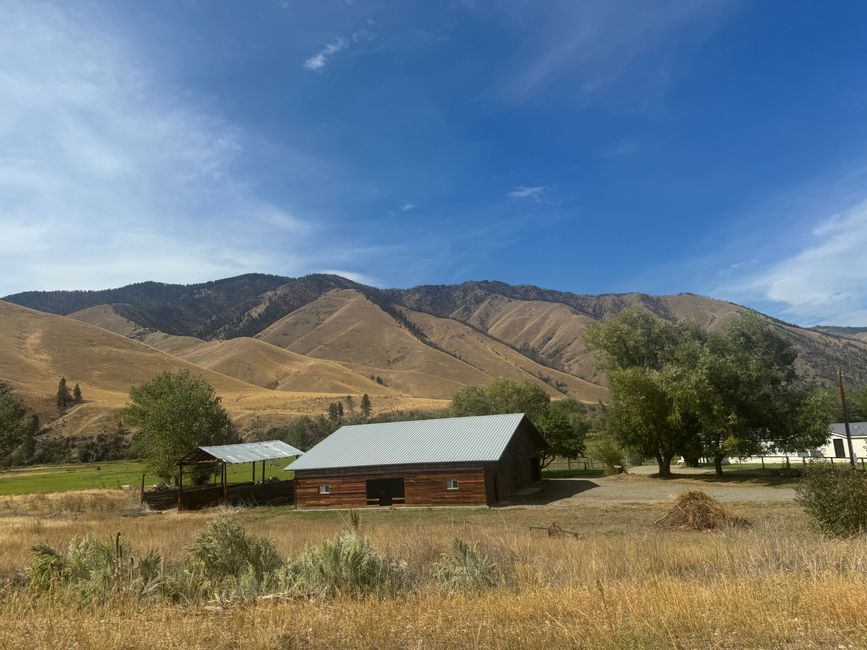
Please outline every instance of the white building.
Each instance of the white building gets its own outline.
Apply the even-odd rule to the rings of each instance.
[[[827,457],[844,458],[849,458],[849,453],[844,424],[842,423],[835,423],[831,425],[831,434],[827,443],[818,450],[820,455]],[[867,422],[855,422],[850,424],[850,430],[854,454],[857,458],[867,457]]]
[[[788,457],[790,463],[794,462],[803,463],[802,459],[821,458],[848,459],[849,455],[844,423],[832,423],[830,427],[829,437],[824,445],[816,448],[797,452],[781,453],[769,453],[764,457],[771,462],[779,462]],[[853,450],[856,458],[867,458],[867,422],[852,422],[850,426]],[[734,458],[725,460],[731,464],[746,463],[757,463],[761,461],[760,456],[740,459]]]

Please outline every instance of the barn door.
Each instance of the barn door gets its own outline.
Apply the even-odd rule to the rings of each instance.
[[[534,483],[541,480],[541,469],[540,460],[537,456],[530,459],[531,469],[531,479]]]

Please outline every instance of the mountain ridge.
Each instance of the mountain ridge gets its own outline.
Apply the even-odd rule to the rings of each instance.
[[[691,320],[711,331],[741,314],[758,311],[730,302],[687,292],[665,295],[628,292],[613,294],[580,294],[527,284],[513,285],[495,280],[474,280],[456,284],[431,284],[402,289],[377,289],[334,274],[312,274],[295,278],[263,274],[247,274],[188,286],[145,282],[109,290],[25,292],[6,297],[9,302],[62,315],[76,315],[95,324],[128,329],[124,334],[142,340],[155,333],[214,341],[247,337],[269,341],[278,322],[283,330],[278,346],[296,353],[340,363],[352,372],[393,382],[404,393],[445,399],[458,384],[477,383],[497,368],[544,383],[555,397],[568,394],[590,402],[603,398],[606,377],[595,365],[582,337],[586,328],[630,308],[644,309],[668,320]],[[855,381],[867,384],[867,342],[861,332],[834,328],[804,328],[763,314],[799,351],[798,369],[807,381],[831,382],[839,366]],[[366,354],[366,341],[380,341],[376,354]],[[308,322],[315,311],[320,309],[323,323]],[[392,357],[409,354],[415,361]],[[419,345],[402,337],[408,333]],[[488,369],[475,368],[467,359]],[[343,302],[332,297],[343,295]]]

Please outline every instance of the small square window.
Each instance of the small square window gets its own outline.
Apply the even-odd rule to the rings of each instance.
[[[331,493],[330,485],[328,484],[320,484],[319,487],[319,494],[322,495],[327,495]]]
[[[447,480],[447,490],[458,490],[459,488],[459,481],[454,479],[449,479],[451,480]]]

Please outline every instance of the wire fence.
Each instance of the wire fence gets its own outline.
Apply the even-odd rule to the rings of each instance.
[[[734,467],[762,469],[794,469],[807,466],[814,462],[829,462],[833,464],[850,464],[849,456],[815,456],[795,457],[783,455],[766,455],[742,459],[732,458],[727,460],[725,467]],[[582,470],[586,471],[601,470],[606,469],[606,464],[598,460],[582,457],[571,459],[557,457],[545,469],[550,470]],[[867,471],[867,457],[856,457],[856,466],[860,469]],[[709,459],[703,459],[701,465],[713,467],[713,461]]]

